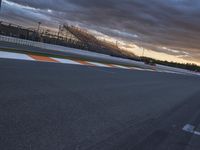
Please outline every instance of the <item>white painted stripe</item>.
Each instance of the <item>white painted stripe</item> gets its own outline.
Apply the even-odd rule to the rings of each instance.
[[[193,133],[194,131],[194,129],[195,127],[189,124],[186,124],[182,129],[187,132]]]
[[[144,71],[144,69],[135,67],[129,67],[130,69],[137,70]]]
[[[106,65],[101,63],[95,62],[89,62],[90,64],[101,67],[110,67]]]
[[[196,135],[199,135],[200,137],[200,132],[196,131],[194,131],[195,136]]]
[[[61,63],[68,64],[82,65],[82,64],[72,60],[68,59],[55,58],[51,57],[53,59]]]
[[[33,59],[27,55],[26,54],[22,54],[18,53],[8,52],[0,51],[0,58],[14,59],[25,60],[33,60],[31,61],[35,60]]]
[[[195,127],[195,126],[188,124],[186,124],[182,129],[182,130],[196,135],[200,136],[200,132],[196,131],[194,131]]]
[[[163,70],[157,70],[157,72],[163,73],[176,74],[184,74],[182,73],[171,71],[169,71],[165,70],[167,71]]]
[[[146,71],[155,72],[157,70],[149,69],[143,69]]]
[[[140,68],[136,67],[130,67],[130,69],[132,69],[142,71],[146,71],[155,72],[155,70],[147,69]]]
[[[131,69],[129,68],[124,66],[118,65],[112,65],[115,67],[123,69]]]

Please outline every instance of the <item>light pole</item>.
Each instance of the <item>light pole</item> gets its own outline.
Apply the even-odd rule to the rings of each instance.
[[[62,26],[60,24],[59,27],[57,38],[59,39],[60,34],[61,32]]]
[[[38,27],[37,32],[39,33],[41,22],[38,22]]]
[[[116,47],[118,47],[118,41],[116,39]]]
[[[145,49],[143,47],[143,51],[142,56],[143,58],[144,56]]]
[[[40,33],[39,33],[41,22],[38,22],[38,26],[36,36],[37,34],[37,41],[38,41],[42,40],[40,38]]]

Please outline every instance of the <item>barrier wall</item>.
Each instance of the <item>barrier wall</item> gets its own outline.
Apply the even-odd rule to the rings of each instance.
[[[70,54],[82,56],[84,56],[95,59],[104,60],[108,60],[115,63],[120,63],[126,65],[131,65],[143,68],[150,69],[156,69],[162,71],[170,71],[187,74],[191,74],[191,72],[187,70],[176,68],[161,65],[157,65],[157,67],[156,68],[148,65],[146,65],[142,62],[139,62],[127,59],[120,58],[107,55],[94,52],[93,52],[82,50],[71,48],[66,47],[57,45],[50,44],[38,42],[27,40],[11,37],[4,36],[0,35],[0,41],[7,42],[8,42],[25,46],[29,46],[36,47],[43,49],[48,49],[48,50],[64,52]]]
[[[8,42],[25,46],[28,46],[37,47],[42,49],[46,49],[54,51],[58,51],[67,53],[75,55],[84,56],[98,59],[103,60],[109,60],[113,62],[125,64],[130,65],[132,65],[144,68],[148,68],[149,69],[153,67],[146,65],[141,62],[139,62],[127,59],[117,57],[109,56],[111,55],[101,54],[99,53],[82,50],[77,49],[73,48],[70,48],[62,46],[50,44],[38,42],[21,39],[17,38],[4,36],[0,35],[0,41],[7,42]]]

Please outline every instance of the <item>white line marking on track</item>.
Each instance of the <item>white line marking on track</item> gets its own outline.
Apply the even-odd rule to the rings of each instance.
[[[195,136],[196,135],[199,135],[200,137],[200,132],[196,131],[194,131]]]
[[[61,63],[68,64],[83,65],[75,61],[69,59],[65,59],[50,57],[53,59]]]
[[[189,124],[186,124],[182,129],[187,132],[193,133],[194,131],[194,129],[195,127]]]
[[[177,74],[183,74],[181,73],[175,72],[173,71],[161,70],[157,70],[157,72],[164,73]]]
[[[182,130],[193,134],[198,135],[200,136],[200,132],[196,131],[194,131],[195,127],[195,126],[188,124],[186,124],[182,129]]]
[[[135,67],[129,67],[130,69],[137,70],[144,71],[146,70],[141,68]]]
[[[150,69],[144,69],[145,71],[156,72],[156,70]]]
[[[27,55],[25,54],[14,53],[8,52],[0,51],[0,58],[15,59],[26,60],[30,60],[34,61],[34,59],[33,59]]]
[[[112,65],[115,67],[123,69],[131,69],[129,68],[124,66],[118,65]]]
[[[90,64],[101,67],[108,67],[108,66],[102,63],[94,62],[89,62]]]

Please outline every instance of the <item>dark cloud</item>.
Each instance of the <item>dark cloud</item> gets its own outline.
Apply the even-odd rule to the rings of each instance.
[[[7,17],[9,16],[16,16],[19,18],[23,17],[34,21],[43,17],[45,22],[51,21],[63,23],[69,21],[78,23],[106,34],[125,39],[150,48],[160,51],[160,47],[167,47],[186,51],[190,52],[193,57],[200,60],[199,54],[200,44],[199,45],[200,37],[200,0],[55,0],[39,0],[35,1],[31,0],[8,0],[18,4],[35,8],[32,12],[41,14],[43,14],[33,18],[34,14],[19,14],[11,8],[6,10]],[[52,13],[47,12],[48,9],[52,9]],[[166,54],[170,52],[166,50]]]

